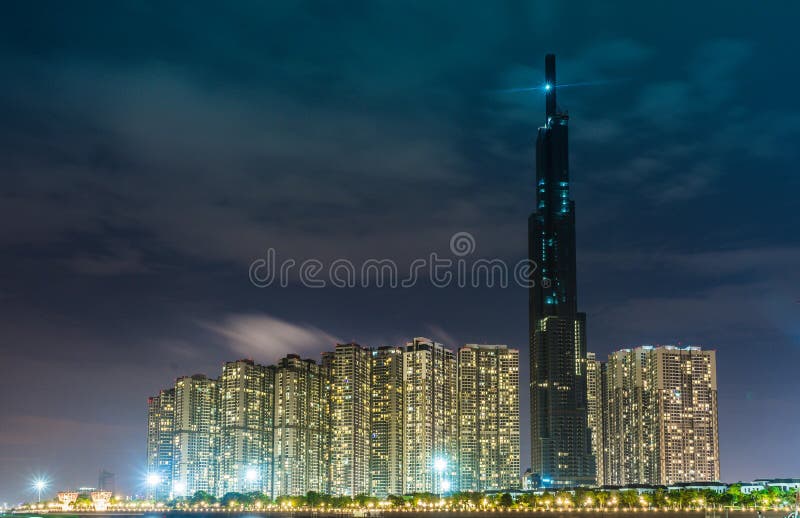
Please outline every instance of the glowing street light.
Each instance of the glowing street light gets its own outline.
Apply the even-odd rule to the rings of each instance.
[[[433,462],[433,466],[434,470],[438,475],[438,485],[441,493],[445,493],[449,491],[450,487],[450,483],[445,477],[445,472],[448,465],[447,460],[443,457],[436,457]]]
[[[248,482],[255,482],[259,477],[258,471],[254,468],[248,468],[245,474],[245,480]]]
[[[150,487],[154,487],[160,484],[161,482],[161,478],[158,473],[149,473],[146,477],[146,484]]]
[[[37,492],[38,502],[41,502],[41,494],[43,490],[47,488],[48,482],[45,478],[39,477],[33,480],[33,487]]]
[[[173,491],[176,497],[177,496],[184,496],[186,489],[186,485],[184,482],[180,481],[176,481],[173,485]]]

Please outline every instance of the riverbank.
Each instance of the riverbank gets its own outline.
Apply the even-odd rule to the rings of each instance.
[[[369,510],[315,510],[309,509],[253,511],[201,510],[192,511],[182,510],[144,510],[140,512],[122,511],[87,512],[74,513],[50,512],[33,513],[29,511],[17,513],[4,513],[2,517],[25,518],[35,518],[43,516],[51,516],[61,518],[79,518],[83,517],[100,518],[105,516],[117,518],[149,516],[167,516],[171,518],[186,516],[197,518],[220,516],[230,517],[309,518],[376,517],[413,518],[493,518],[499,515],[509,515],[518,518],[578,518],[601,517],[618,518],[643,518],[648,515],[666,518],[785,518],[794,509],[761,509],[657,510],[549,510],[505,509],[465,511],[405,509]]]

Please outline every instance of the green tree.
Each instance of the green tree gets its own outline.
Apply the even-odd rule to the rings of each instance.
[[[575,490],[575,505],[578,507],[589,507],[586,502],[592,502],[594,505],[594,492],[590,489],[586,489],[580,488]]]
[[[472,505],[476,507],[482,506],[485,499],[486,499],[486,495],[481,492],[469,492],[469,499]]]
[[[343,509],[351,506],[353,502],[352,498],[348,496],[344,496],[340,495],[341,496],[335,496],[331,498],[330,503],[331,506],[338,509]]]
[[[500,494],[498,501],[498,504],[504,508],[509,508],[513,506],[514,502],[513,498],[511,494],[507,492]]]
[[[91,497],[87,494],[80,494],[77,498],[73,505],[75,509],[84,508],[90,508],[93,504]]]
[[[391,506],[396,508],[405,506],[406,502],[406,501],[402,496],[396,495],[388,495],[387,499],[390,502]]]
[[[524,508],[528,509],[532,509],[536,507],[536,496],[532,493],[524,493],[517,498],[517,505]]]
[[[651,503],[654,507],[659,508],[664,508],[668,507],[668,499],[667,492],[661,488],[657,488],[651,495]]]
[[[637,492],[633,490],[626,490],[619,493],[619,497],[620,507],[633,508],[638,506],[639,500],[639,496]]]
[[[297,498],[286,495],[282,495],[277,497],[275,503],[279,506],[295,506]]]
[[[370,507],[370,503],[372,507],[377,506],[378,498],[364,494],[360,494],[355,497],[355,502],[361,507]]]
[[[308,491],[305,496],[305,505],[312,507],[320,507],[325,501],[323,495],[317,492],[313,491]]]
[[[227,492],[220,500],[221,505],[225,507],[248,506],[252,504],[252,496],[248,494],[245,494],[237,492]]]
[[[744,495],[741,490],[741,484],[732,484],[728,488],[724,494],[725,498],[726,505],[736,506],[741,504]]]
[[[188,502],[193,505],[196,504],[203,504],[207,505],[211,504],[216,503],[217,499],[209,493],[205,491],[197,491],[192,497],[188,499]]]

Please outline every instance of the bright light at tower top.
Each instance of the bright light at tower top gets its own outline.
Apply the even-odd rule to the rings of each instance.
[[[36,490],[42,490],[47,487],[47,481],[42,478],[38,478],[34,480],[33,485]]]

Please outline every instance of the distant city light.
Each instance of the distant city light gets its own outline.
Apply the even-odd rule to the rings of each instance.
[[[155,486],[161,483],[161,477],[156,473],[149,473],[146,478],[146,484],[151,487]]]
[[[258,476],[258,471],[254,468],[250,468],[245,472],[245,477],[246,481],[251,482],[253,482],[257,480],[259,475]]]
[[[440,472],[440,473],[445,471],[447,467],[447,461],[443,458],[441,457],[437,457],[434,461],[434,467],[435,471]]]

